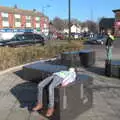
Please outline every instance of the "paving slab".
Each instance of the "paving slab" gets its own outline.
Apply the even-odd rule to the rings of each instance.
[[[112,78],[104,76],[104,59],[105,61],[104,49],[101,50],[100,48],[95,48],[95,49],[97,53],[97,60],[95,66],[94,66],[90,68],[79,68],[79,72],[84,74],[88,74],[94,78],[93,95],[93,107],[76,118],[75,120],[120,120],[120,114],[119,116],[120,110],[120,79],[114,78]],[[41,115],[40,112],[32,112],[30,111],[31,109],[35,104],[37,96],[37,84],[26,81],[23,80],[19,73],[20,72],[9,72],[2,75],[1,74],[0,81],[0,120],[48,120],[48,119]],[[114,57],[119,58],[117,52],[114,56]]]

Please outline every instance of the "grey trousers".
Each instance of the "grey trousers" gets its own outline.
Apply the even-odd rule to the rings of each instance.
[[[106,55],[107,59],[108,60],[112,60],[112,46],[108,47],[106,47],[107,57]]]
[[[38,103],[43,104],[43,89],[46,85],[50,83],[49,88],[49,108],[55,107],[54,106],[54,88],[61,84],[63,80],[62,78],[56,75],[51,75],[53,76],[48,77],[38,84]]]

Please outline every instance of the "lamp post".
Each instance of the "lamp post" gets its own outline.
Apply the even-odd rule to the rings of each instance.
[[[69,42],[71,39],[71,0],[68,0],[68,22],[69,34]]]
[[[49,5],[44,6],[42,8],[43,18],[44,20],[45,14],[44,16],[45,12],[45,9],[52,7]],[[44,30],[43,29],[44,33],[46,28],[43,28]]]

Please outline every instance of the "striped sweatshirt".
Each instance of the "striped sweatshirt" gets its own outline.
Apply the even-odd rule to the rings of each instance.
[[[53,73],[53,74],[58,76],[62,78],[63,78],[62,85],[63,86],[65,86],[70,83],[74,81],[75,81],[76,77],[76,72],[68,71],[61,71],[59,72]]]

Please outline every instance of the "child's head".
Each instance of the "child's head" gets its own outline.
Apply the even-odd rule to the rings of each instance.
[[[75,72],[75,68],[69,68],[69,71],[74,72]]]

